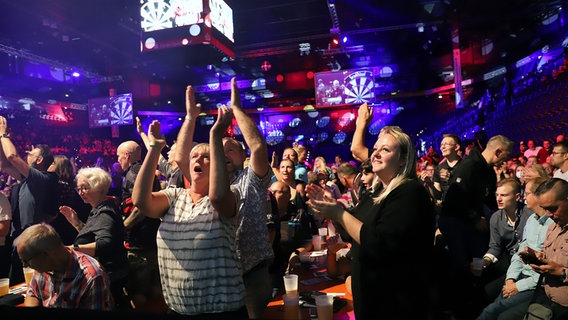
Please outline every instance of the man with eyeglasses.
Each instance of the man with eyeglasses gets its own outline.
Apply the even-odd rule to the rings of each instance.
[[[556,178],[562,179],[568,182],[568,141],[560,141],[555,144],[552,152],[551,153],[551,164],[555,169],[553,177]]]
[[[54,172],[48,172],[48,168],[53,163],[54,158],[49,146],[41,144],[37,145],[27,152],[27,159],[23,159],[19,156],[16,147],[11,140],[6,117],[0,116],[0,169],[19,181],[18,187],[12,189],[11,204],[14,210],[10,238],[14,239],[25,229],[31,225],[43,222],[51,222],[58,213],[58,202],[59,196],[58,175]],[[10,278],[12,284],[23,282],[24,278],[20,261],[13,251]]]
[[[457,135],[451,134],[444,134],[440,145],[440,149],[443,159],[435,168],[432,180],[436,191],[435,196],[436,200],[442,201],[449,186],[449,181],[453,172],[459,165],[462,159],[458,154],[461,147],[461,140]]]
[[[30,307],[65,308],[97,310],[114,310],[114,304],[110,289],[110,279],[97,260],[86,254],[74,250],[65,246],[56,231],[50,225],[43,223],[31,226],[22,232],[14,241],[14,245],[23,265],[35,270],[26,292],[25,305]]]

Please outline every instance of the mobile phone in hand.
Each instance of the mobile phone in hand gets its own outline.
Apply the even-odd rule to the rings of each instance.
[[[543,262],[537,258],[537,256],[533,253],[528,253],[523,252],[519,253],[519,255],[522,260],[525,264],[529,264],[542,265],[545,263]]]

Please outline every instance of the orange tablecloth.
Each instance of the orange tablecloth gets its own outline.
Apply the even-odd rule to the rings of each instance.
[[[307,270],[303,269],[298,274],[299,276],[298,291],[320,291],[328,293],[343,293],[346,295],[340,297],[347,300],[347,304],[340,310],[334,314],[334,320],[340,320],[355,319],[353,309],[352,296],[346,289],[345,283],[340,279],[332,279],[315,284],[305,285],[300,282],[303,280],[315,278],[314,273],[315,270]],[[280,289],[272,301],[268,305],[263,314],[262,319],[310,319],[309,307],[300,307],[300,315],[291,315],[284,309],[282,295],[285,293],[284,288],[280,288]]]

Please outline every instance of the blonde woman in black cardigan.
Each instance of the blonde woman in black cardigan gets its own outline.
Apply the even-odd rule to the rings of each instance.
[[[429,271],[431,263],[431,253],[434,241],[435,221],[433,205],[425,188],[416,177],[416,167],[415,154],[412,141],[400,128],[388,126],[382,129],[375,144],[371,160],[374,172],[378,179],[378,183],[372,196],[363,201],[351,212],[346,211],[331,197],[319,187],[312,184],[307,187],[310,208],[323,218],[329,218],[341,224],[352,238],[352,283],[354,310],[357,319],[386,319],[394,316],[398,319],[427,319],[429,314]]]

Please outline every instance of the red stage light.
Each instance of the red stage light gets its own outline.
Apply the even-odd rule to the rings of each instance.
[[[278,74],[276,77],[276,81],[279,83],[283,82],[284,80],[284,76],[282,74]]]
[[[313,79],[314,77],[314,72],[312,71],[308,71],[306,74],[307,79]]]
[[[271,65],[268,61],[265,60],[261,65],[261,69],[266,72],[270,70],[272,66]]]
[[[338,37],[333,37],[335,38],[332,38],[331,42],[331,46],[334,47],[338,47],[340,43],[340,41]]]

